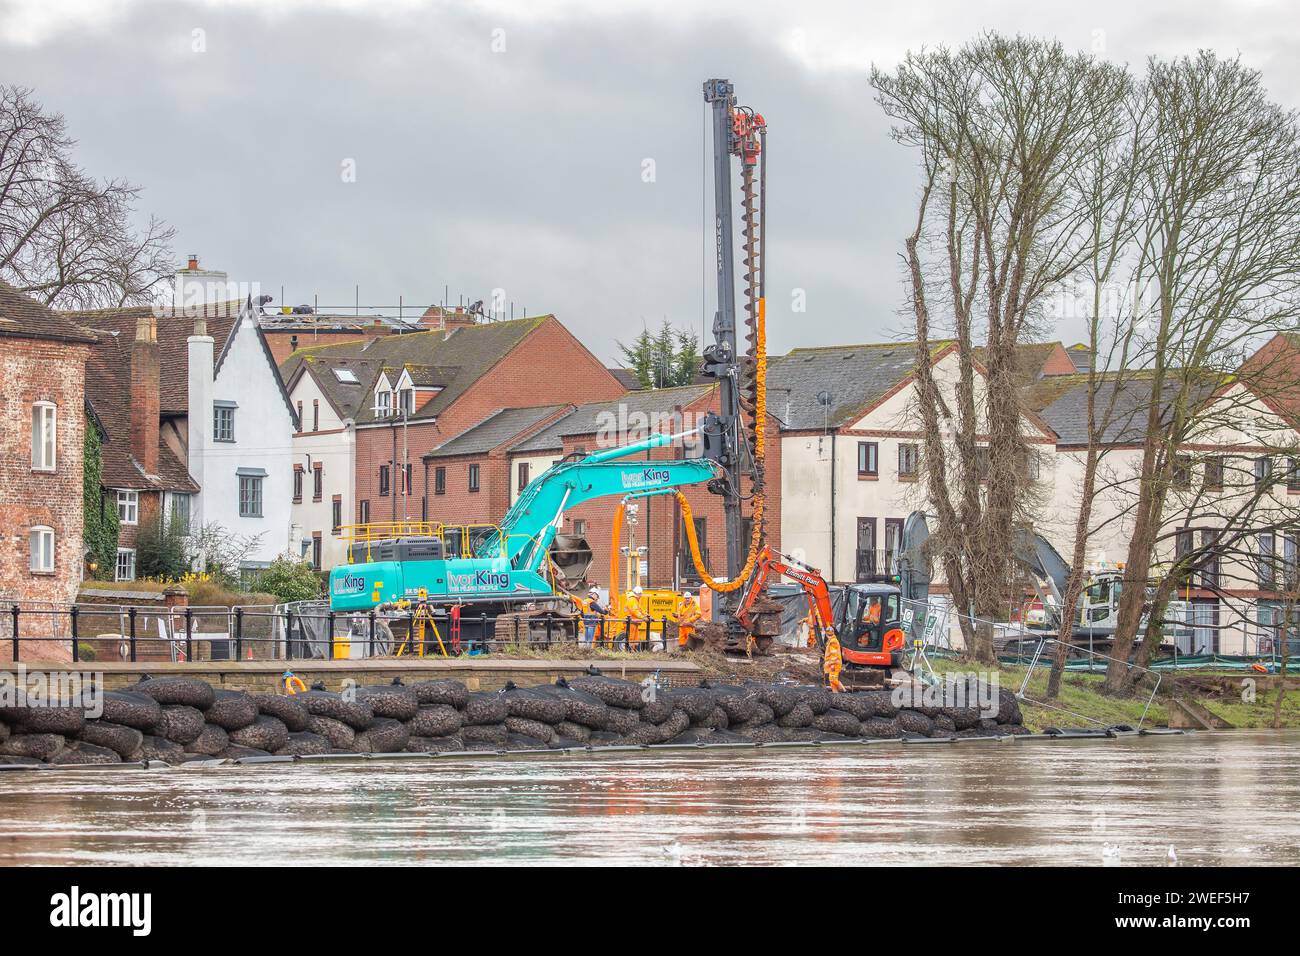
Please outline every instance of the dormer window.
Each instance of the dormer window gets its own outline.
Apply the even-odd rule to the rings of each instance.
[[[374,412],[377,417],[388,417],[391,410],[391,406],[392,392],[385,390],[378,390],[375,395],[375,399]]]
[[[409,415],[414,413],[414,390],[410,388],[403,388],[399,393],[399,407],[402,414]]]

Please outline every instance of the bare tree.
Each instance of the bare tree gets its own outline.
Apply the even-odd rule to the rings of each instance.
[[[1180,451],[1194,430],[1208,377],[1231,372],[1250,342],[1268,330],[1295,326],[1300,255],[1300,165],[1295,116],[1268,100],[1258,75],[1235,60],[1223,61],[1204,51],[1195,57],[1149,63],[1146,86],[1152,112],[1152,159],[1147,168],[1141,228],[1134,247],[1138,293],[1149,303],[1142,318],[1150,344],[1150,393],[1126,564],[1125,587],[1119,607],[1113,657],[1104,686],[1115,693],[1128,681],[1127,666],[1148,601],[1153,562],[1166,522],[1165,509]]]
[[[1014,373],[1016,346],[1033,333],[1049,296],[1094,258],[1094,207],[1087,190],[1097,145],[1120,134],[1115,118],[1131,87],[1124,69],[1065,51],[1059,43],[987,34],[956,52],[944,49],[909,55],[895,72],[872,71],[878,101],[893,121],[895,139],[919,150],[923,182],[915,228],[904,244],[917,337],[917,388],[927,497],[939,517],[934,539],[968,647],[978,660],[993,660],[991,627],[972,625],[969,614],[988,621],[999,613],[1012,589],[1012,534],[1024,499],[1027,447],[1022,434],[1024,405]],[[935,310],[950,309],[960,366],[951,406],[933,373],[931,345],[936,329]],[[978,399],[976,349],[982,343],[983,399]]]
[[[139,188],[122,179],[95,180],[75,165],[70,157],[76,142],[68,136],[62,115],[45,112],[27,88],[0,85],[0,278],[47,304],[65,308],[107,307],[150,302],[172,271],[170,247],[174,231],[152,217],[139,229],[134,223]]]

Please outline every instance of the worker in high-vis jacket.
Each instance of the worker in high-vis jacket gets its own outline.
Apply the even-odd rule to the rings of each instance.
[[[690,592],[684,592],[676,616],[679,637],[678,642],[680,647],[686,648],[694,635],[698,624],[701,618],[701,610]]]
[[[628,623],[627,635],[625,639],[628,644],[636,644],[644,639],[644,622],[647,616],[643,601],[643,590],[639,584],[626,594],[623,609],[623,615]]]
[[[600,604],[600,592],[595,586],[589,590],[587,599],[575,598],[583,613],[584,632],[582,643],[589,647],[595,644],[600,638],[600,632],[603,621],[608,612],[606,608]]]

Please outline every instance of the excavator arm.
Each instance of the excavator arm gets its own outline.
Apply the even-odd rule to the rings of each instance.
[[[840,645],[834,624],[832,603],[827,583],[818,570],[801,564],[766,546],[759,552],[755,565],[755,572],[742,597],[737,613],[738,620],[751,632],[757,629],[755,606],[760,597],[765,594],[769,577],[774,574],[791,579],[802,587],[808,601],[819,647],[823,650],[823,669],[832,690],[837,692],[845,690],[838,678],[843,665]]]

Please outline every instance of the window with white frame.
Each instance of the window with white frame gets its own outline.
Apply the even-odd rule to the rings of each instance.
[[[137,525],[139,518],[139,508],[138,491],[130,490],[117,490],[117,509],[120,523],[126,525]]]
[[[375,399],[374,412],[376,417],[388,417],[390,413],[392,397],[391,391],[381,389],[375,392]]]
[[[56,467],[56,439],[57,407],[51,402],[39,401],[32,405],[31,454],[31,469],[41,471],[54,471]]]
[[[118,548],[116,556],[115,581],[131,581],[136,579],[136,553],[134,549]]]
[[[30,558],[29,567],[33,573],[53,573],[55,569],[54,562],[54,550],[55,540],[53,528],[45,526],[36,526],[31,529],[29,537]]]

